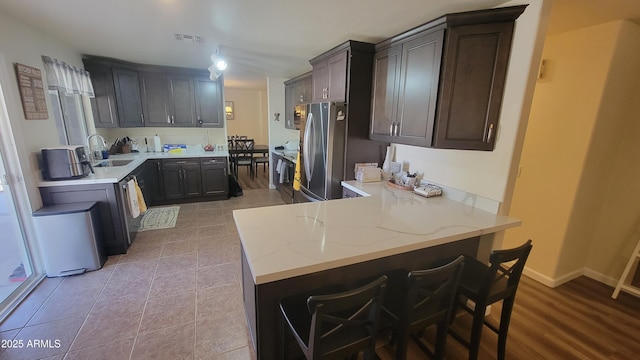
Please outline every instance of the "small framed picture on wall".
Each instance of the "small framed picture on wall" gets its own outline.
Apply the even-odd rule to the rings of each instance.
[[[225,109],[226,119],[229,120],[233,120],[234,118],[234,106],[233,101],[225,101]]]

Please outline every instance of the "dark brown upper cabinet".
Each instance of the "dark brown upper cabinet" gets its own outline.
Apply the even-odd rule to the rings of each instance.
[[[327,101],[344,102],[346,93],[347,69],[347,64],[348,50],[343,50],[327,58],[313,59],[310,62],[313,68],[312,74],[313,90],[313,101]]]
[[[113,68],[113,79],[114,81],[117,109],[118,107],[119,127],[139,127],[144,126],[144,119],[141,95],[140,90],[140,84],[138,72],[124,69]]]
[[[85,67],[91,74],[91,79],[95,97],[90,99],[95,126],[98,128],[116,128],[119,126],[115,95],[115,90],[113,80],[113,76],[111,68],[103,67]]]
[[[141,75],[141,92],[143,103],[143,108],[145,116],[145,126],[154,127],[162,127],[171,126],[168,97],[168,87],[166,75],[159,73],[143,73]]]
[[[350,88],[354,88],[358,91],[371,87],[371,73],[365,77],[359,74],[363,69],[372,67],[372,57],[375,50],[375,45],[357,41],[350,40],[314,58],[309,61],[312,66],[312,89],[313,93],[312,100],[315,102],[325,101],[344,102],[349,102],[349,97],[355,94]]]
[[[196,123],[195,109],[196,111],[194,88],[194,81],[192,76],[171,74],[166,78],[168,79],[169,93],[169,100],[171,115],[171,121],[173,126],[188,127],[194,127]]]
[[[495,142],[501,104],[511,46],[514,23],[527,5],[450,14],[414,29],[377,44],[374,66],[372,112],[369,138],[373,139],[411,145],[439,148],[477,150],[493,150]]]
[[[222,77],[215,81],[210,81],[208,71],[204,70],[137,64],[114,59],[84,55],[83,60],[85,67],[90,73],[97,97],[92,100],[92,109],[96,127],[192,127],[196,126],[223,127],[223,92]]]
[[[142,96],[144,115],[144,125],[148,127],[193,127],[196,123],[195,110],[196,112],[194,81],[192,76],[157,72],[143,72],[139,73],[142,79],[140,90]]]
[[[433,121],[436,109],[436,104],[443,36],[444,30],[440,28],[434,31],[422,33],[400,44],[394,45],[376,54],[374,69],[374,92],[372,104],[373,111],[371,135],[371,139],[395,142],[401,142],[407,144],[421,146],[430,146],[430,140],[433,133]]]
[[[223,92],[222,85],[222,76],[215,81],[210,80],[209,77],[194,77],[195,86],[196,106],[196,123],[203,127],[211,127],[220,128],[224,126],[224,109],[222,105]]]
[[[303,114],[301,112],[305,105],[312,101],[312,76],[311,71],[288,80],[284,82],[285,86],[285,128],[290,129],[299,129],[300,122],[300,118]]]

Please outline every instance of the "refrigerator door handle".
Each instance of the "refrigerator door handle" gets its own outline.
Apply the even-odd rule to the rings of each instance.
[[[315,155],[312,156],[311,152],[314,147],[312,135],[313,129],[313,113],[309,112],[306,123],[305,128],[303,140],[303,158],[304,168],[306,176],[307,182],[311,181],[312,174],[312,170],[314,167]]]

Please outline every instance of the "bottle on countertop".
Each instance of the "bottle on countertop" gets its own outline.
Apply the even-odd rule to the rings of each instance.
[[[383,163],[382,170],[382,179],[385,180],[389,180],[391,177],[391,163],[393,160],[393,152],[394,148],[390,146],[387,146],[386,154],[385,159]]]

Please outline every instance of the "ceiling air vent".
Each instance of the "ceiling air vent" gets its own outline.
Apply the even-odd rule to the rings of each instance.
[[[183,42],[196,44],[199,43],[201,44],[204,43],[204,37],[202,36],[195,35],[181,34],[175,33],[174,36],[175,40],[181,41]]]

